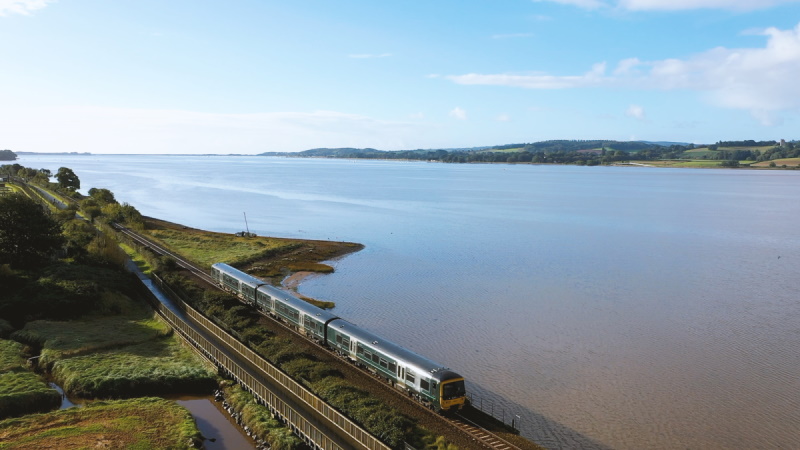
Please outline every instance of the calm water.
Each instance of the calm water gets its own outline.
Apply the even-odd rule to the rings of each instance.
[[[365,244],[367,249],[336,262],[336,274],[309,279],[300,288],[304,294],[337,302],[336,313],[448,365],[469,378],[469,390],[520,418],[524,435],[552,448],[800,448],[800,297],[796,283],[800,268],[800,172],[548,166],[466,165],[370,161],[284,159],[256,157],[54,156],[25,156],[18,163],[37,168],[72,167],[84,187],[105,187],[143,213],[201,228],[230,232],[244,230],[244,211],[251,231],[264,235],[355,241]]]

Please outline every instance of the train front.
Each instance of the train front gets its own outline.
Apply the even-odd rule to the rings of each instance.
[[[456,411],[461,409],[465,403],[466,399],[466,391],[464,378],[456,373],[446,370],[439,373],[440,377],[439,392],[440,399],[439,400],[441,410],[446,411]]]

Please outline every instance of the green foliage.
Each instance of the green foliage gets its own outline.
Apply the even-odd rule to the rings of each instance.
[[[58,406],[62,397],[39,376],[27,370],[24,355],[25,349],[22,344],[7,340],[0,340],[0,387],[0,418],[46,411]]]
[[[129,346],[72,357],[56,361],[52,367],[52,374],[66,392],[80,397],[93,398],[123,398],[147,395],[157,395],[181,393],[186,394],[198,394],[208,392],[216,385],[216,374],[201,364],[198,356],[178,343],[177,338],[171,336]]]
[[[51,318],[64,319],[77,318],[89,312],[104,308],[110,311],[126,309],[121,306],[115,307],[107,305],[105,301],[116,295],[127,297],[135,295],[136,290],[134,280],[130,274],[102,267],[84,265],[73,262],[61,262],[47,267],[39,272],[24,272],[0,275],[0,279],[3,283],[4,289],[0,290],[0,317],[21,328],[23,322],[31,320]]]
[[[1,319],[0,320],[0,338],[4,338],[8,336],[14,329],[14,328],[7,320]],[[0,277],[0,283],[2,283],[2,277]]]
[[[79,219],[75,219],[73,214],[71,219],[62,223],[62,233],[64,237],[64,248],[67,256],[79,259],[85,258],[88,253],[87,248],[89,244],[97,235],[96,229],[90,224],[84,220]]]
[[[91,198],[96,201],[99,206],[107,205],[108,204],[117,203],[113,193],[109,190],[104,188],[92,188],[87,192]]]
[[[24,346],[20,343],[10,340],[0,339],[0,373],[9,371],[15,369],[20,369],[25,367],[25,360],[23,356]]]
[[[108,222],[117,222],[125,224],[132,228],[140,230],[144,228],[144,219],[140,212],[133,206],[127,203],[120,204],[118,203],[106,203],[101,209],[104,220]]]
[[[0,447],[22,448],[93,448],[108,444],[115,448],[158,449],[189,449],[201,447],[202,437],[190,413],[173,401],[157,398],[142,398],[133,400],[93,402],[81,408],[72,408],[56,411],[43,415],[28,416],[0,421],[0,436],[4,436]]]
[[[171,329],[152,316],[152,312],[146,313],[142,309],[128,317],[119,317],[115,316],[82,321],[71,321],[67,322],[39,320],[27,323],[23,329],[12,334],[13,339],[42,349],[39,366],[46,369],[59,360],[109,349],[114,349],[159,339],[171,335]]]
[[[0,418],[22,415],[46,411],[58,407],[61,402],[61,395],[54,389],[49,387],[41,377],[24,369],[14,369],[0,374],[0,384],[3,388],[0,392]]]
[[[9,264],[13,267],[29,268],[35,267],[53,256],[63,241],[59,224],[36,202],[20,194],[14,194],[0,197],[0,264]]]
[[[242,413],[242,420],[258,437],[266,441],[272,449],[289,450],[303,447],[303,442],[280,422],[272,417],[271,413],[267,408],[256,403],[254,397],[236,384],[223,387],[226,400],[236,410]]]
[[[69,168],[64,167],[60,167],[57,172],[55,176],[58,182],[59,187],[66,190],[71,191],[75,191],[80,189],[80,181],[77,175]]]

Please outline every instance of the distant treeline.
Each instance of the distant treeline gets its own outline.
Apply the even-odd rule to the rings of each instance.
[[[0,150],[0,161],[12,161],[17,159],[17,155],[12,151],[7,149],[3,150]]]
[[[577,140],[552,140],[533,143],[523,143],[465,149],[453,149],[382,151],[371,148],[338,148],[332,149],[324,148],[308,150],[296,153],[284,153],[272,152],[260,154],[267,156],[318,157],[339,158],[416,160],[459,163],[484,162],[556,163],[596,165],[629,160],[634,152],[637,159],[678,158],[685,150],[694,148],[693,144],[664,146],[652,143],[637,141]]]
[[[782,146],[775,141],[722,141],[703,147],[682,143],[659,143],[639,141],[588,140],[551,140],[532,143],[521,143],[463,149],[443,149],[384,151],[371,148],[318,148],[295,153],[268,152],[260,155],[265,156],[318,157],[365,159],[396,159],[462,163],[483,162],[506,163],[545,163],[591,165],[608,164],[633,160],[643,161],[673,159],[696,159],[752,161],[762,161],[783,158],[800,157],[800,146],[791,141]],[[688,152],[695,149],[708,151]]]

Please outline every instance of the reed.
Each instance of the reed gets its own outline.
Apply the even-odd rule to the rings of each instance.
[[[202,437],[190,413],[184,408],[171,401],[158,398],[140,398],[131,400],[94,402],[82,408],[73,408],[0,421],[0,448],[52,448],[57,443],[57,448],[159,448],[182,449],[200,448]]]

